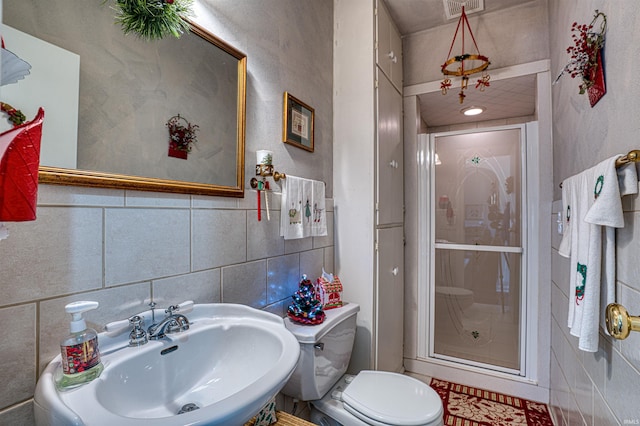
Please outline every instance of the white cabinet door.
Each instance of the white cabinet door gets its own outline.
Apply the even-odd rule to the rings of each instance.
[[[376,359],[375,366],[377,370],[400,372],[403,366],[403,344],[404,268],[404,238],[402,226],[377,230],[377,302]]]
[[[398,91],[402,91],[402,44],[401,37],[384,5],[378,1],[377,16],[377,43],[376,60],[378,65],[383,72],[391,81]]]
[[[391,70],[391,64],[392,64],[390,56],[391,52],[391,38],[390,34],[391,28],[391,20],[389,15],[384,6],[378,1],[377,12],[377,39],[376,62],[382,71],[388,76],[390,76]]]
[[[377,225],[392,224],[399,224],[403,222],[404,211],[403,184],[403,146],[402,97],[383,74],[378,71],[378,86],[377,90],[378,116],[377,127],[378,131],[377,164],[377,191],[376,195],[377,209]]]
[[[395,87],[402,93],[403,88],[403,69],[402,42],[400,34],[392,23],[390,23],[390,42],[391,80]]]

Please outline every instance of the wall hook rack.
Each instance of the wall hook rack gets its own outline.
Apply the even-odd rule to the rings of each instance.
[[[286,179],[286,174],[274,170],[274,168],[272,165],[258,164],[256,167],[256,176],[267,177],[273,177],[274,181],[278,182],[278,181],[282,179]],[[252,182],[256,180],[258,179],[254,178],[250,181]],[[256,189],[255,188],[251,182],[252,188]]]

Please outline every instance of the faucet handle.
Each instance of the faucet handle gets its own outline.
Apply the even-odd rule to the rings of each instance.
[[[130,324],[129,319],[123,319],[125,320],[120,320],[107,323],[104,327],[106,333],[111,337],[116,336],[120,334],[129,328]]]
[[[192,311],[194,306],[194,301],[190,300],[183,302],[178,305],[178,311],[181,313],[188,313]]]
[[[194,302],[190,300],[181,303],[177,305],[172,305],[168,307],[165,311],[168,315],[173,315],[174,311],[177,312],[184,314],[192,311],[193,310]]]
[[[138,315],[134,315],[128,319],[129,324],[133,326],[135,328],[142,327],[144,320],[144,318]]]
[[[143,327],[144,320],[141,316],[135,315],[128,320],[130,325],[134,327],[129,336],[130,337],[129,346],[141,346],[147,343],[148,341],[147,335]]]

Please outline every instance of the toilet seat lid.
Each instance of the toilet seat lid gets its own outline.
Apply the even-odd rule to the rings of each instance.
[[[342,397],[345,408],[351,408],[350,412],[364,421],[373,420],[370,424],[383,424],[403,426],[411,426],[424,425],[432,422],[443,415],[442,402],[437,393],[426,384],[416,379],[401,374],[377,371],[361,371],[343,392]]]

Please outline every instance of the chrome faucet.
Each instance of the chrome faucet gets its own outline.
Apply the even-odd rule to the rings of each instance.
[[[182,314],[173,312],[180,309],[180,306],[173,305],[168,307],[165,311],[167,315],[160,323],[150,326],[147,332],[148,339],[157,340],[163,338],[167,334],[189,330],[189,320]]]

